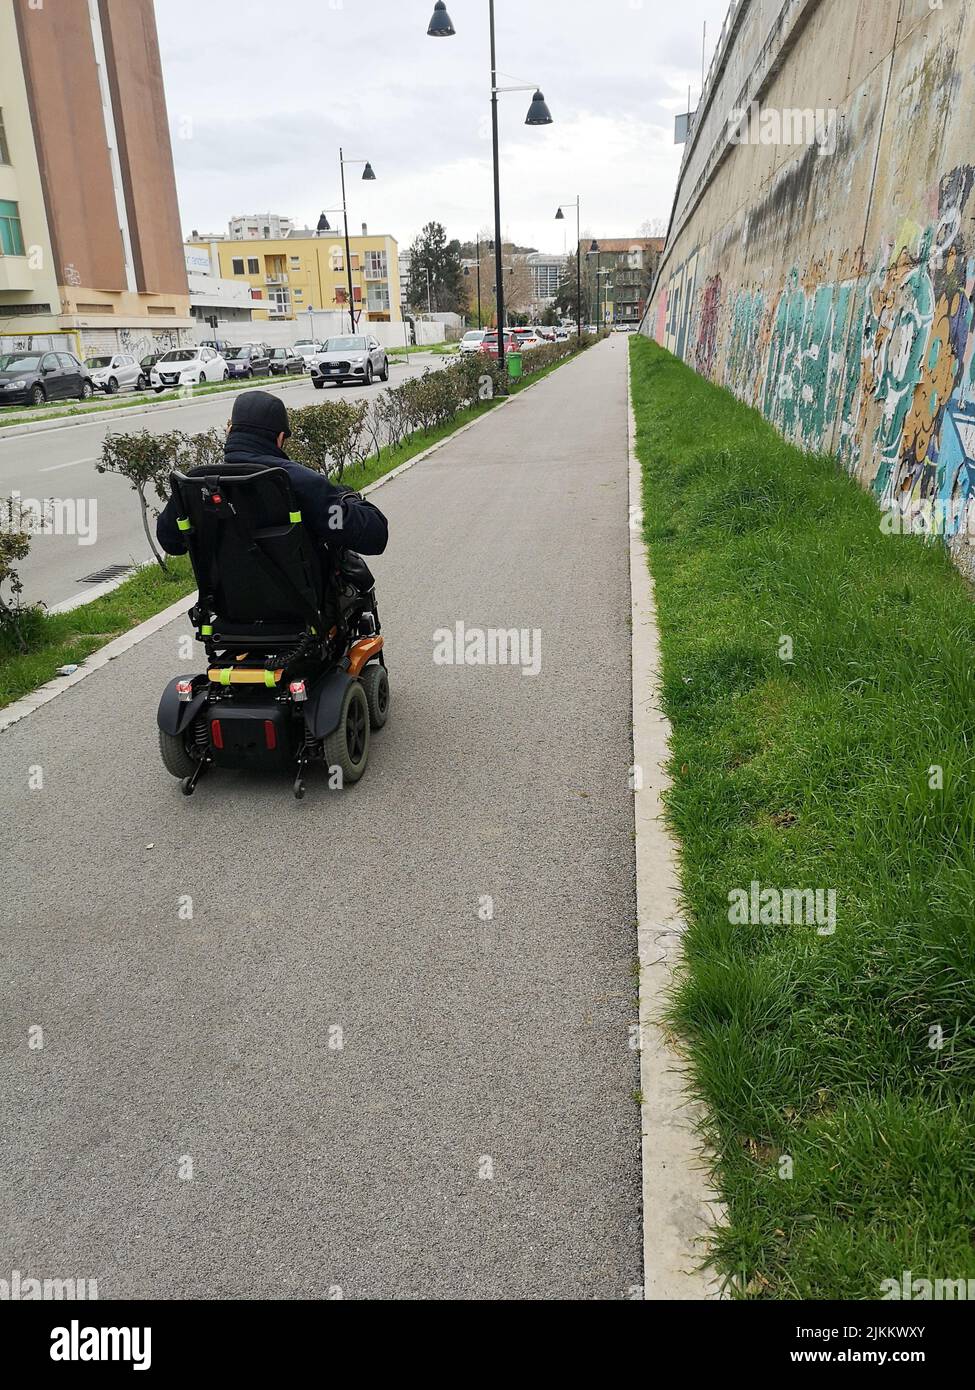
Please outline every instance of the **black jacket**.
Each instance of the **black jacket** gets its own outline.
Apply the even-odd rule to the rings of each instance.
[[[352,491],[333,484],[322,474],[290,460],[271,438],[259,432],[233,428],[224,447],[227,463],[252,463],[283,468],[287,473],[301,510],[304,523],[315,538],[333,551],[348,549],[367,555],[383,554],[388,538],[387,520],[379,509]],[[178,507],[172,497],[158,517],[156,531],[159,543],[168,554],[186,554],[186,546],[177,525]],[[211,469],[193,469],[194,474]]]

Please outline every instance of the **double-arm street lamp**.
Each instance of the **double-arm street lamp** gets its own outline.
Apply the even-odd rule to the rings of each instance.
[[[477,303],[478,329],[482,329],[481,288],[481,244],[479,234],[476,238],[476,249]],[[464,276],[469,278],[470,270],[469,265],[464,267]],[[489,250],[493,249],[494,243],[489,240],[486,244]]]
[[[356,332],[357,325],[356,320],[352,274],[350,240],[349,236],[345,179],[345,165],[364,165],[362,180],[374,181],[376,176],[369,161],[346,159],[340,146],[340,166],[342,197],[342,208],[344,227],[345,254],[347,273],[350,318],[352,333]],[[319,229],[328,230],[327,219],[324,228],[320,219]]]
[[[581,245],[580,212],[581,199],[579,195],[574,203],[560,205],[555,216],[555,220],[564,220],[564,208],[575,207],[577,215],[577,335],[580,345],[582,333],[581,294]]]
[[[500,200],[499,165],[498,95],[505,92],[534,90],[534,95],[524,124],[532,126],[552,124],[552,118],[541,91],[535,85],[503,87],[497,85],[494,0],[489,0],[490,49],[495,228],[496,284],[498,331],[498,362],[503,372],[505,361],[504,332],[505,311],[503,285],[503,251]],[[437,0],[427,32],[430,37],[441,38],[453,36],[456,32],[448,13],[444,0]]]

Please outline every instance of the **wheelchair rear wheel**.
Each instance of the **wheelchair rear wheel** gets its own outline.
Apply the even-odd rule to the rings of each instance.
[[[338,727],[325,740],[325,759],[329,770],[338,767],[341,772],[343,786],[357,782],[363,776],[368,760],[370,732],[370,712],[365,690],[357,679],[350,683],[344,697]]]
[[[377,663],[371,663],[362,670],[360,678],[367,698],[371,730],[378,730],[384,726],[388,718],[390,697],[388,675],[385,668]]]
[[[175,777],[181,779],[191,776],[198,766],[197,760],[192,757],[188,750],[185,735],[171,735],[159,730],[160,750],[164,767]]]

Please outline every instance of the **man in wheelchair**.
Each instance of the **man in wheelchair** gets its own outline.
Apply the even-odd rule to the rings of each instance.
[[[189,554],[200,594],[189,615],[209,659],[205,674],[175,677],[164,691],[157,718],[163,763],[191,795],[202,773],[212,765],[239,769],[297,767],[295,794],[304,796],[304,771],[309,762],[326,762],[332,787],[357,781],[366,768],[371,731],[383,727],[389,712],[389,686],[373,577],[359,553],[382,554],[389,538],[386,518],[373,504],[287,457],[288,413],[282,401],[264,391],[247,391],[235,399],[223,462],[171,474],[172,497],[157,520],[157,539],[169,554]]]
[[[375,555],[384,553],[388,538],[387,520],[379,509],[350,489],[334,485],[325,475],[290,460],[283,449],[290,432],[287,408],[279,398],[267,392],[256,390],[242,393],[235,398],[225,449],[226,464],[285,469],[302,512],[303,520],[314,538],[338,558],[345,559],[344,551]],[[157,538],[168,555],[187,554],[185,540],[178,527],[178,501],[173,496],[157,520]],[[347,557],[348,568],[356,570],[355,558]],[[191,470],[190,476],[205,472],[207,468]]]

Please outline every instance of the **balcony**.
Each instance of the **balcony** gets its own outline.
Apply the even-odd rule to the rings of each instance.
[[[289,281],[288,275],[284,273],[268,273],[265,278],[266,285],[279,286],[288,285]]]
[[[26,256],[0,254],[0,292],[11,291],[21,292],[34,290],[34,276]]]

